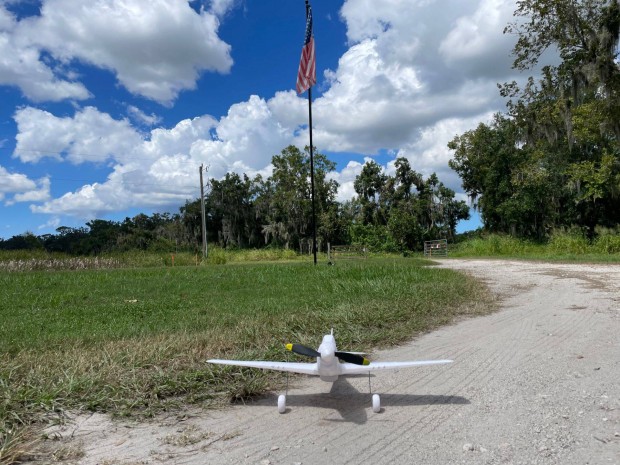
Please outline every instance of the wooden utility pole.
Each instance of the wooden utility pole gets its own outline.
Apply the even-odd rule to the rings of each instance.
[[[201,164],[199,168],[200,180],[201,205],[202,229],[202,248],[203,256],[206,260],[207,256],[207,248],[206,225],[205,203],[204,194],[203,171],[203,165]],[[208,168],[205,170],[208,171]]]

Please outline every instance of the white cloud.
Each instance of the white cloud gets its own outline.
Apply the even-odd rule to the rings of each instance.
[[[239,0],[211,0],[211,7],[210,9],[212,13],[219,17],[221,17],[233,9]]]
[[[299,98],[294,91],[288,91],[284,92],[277,92],[274,97],[267,102],[274,119],[281,125],[286,128],[297,128],[299,125],[308,124],[308,103],[306,99]]]
[[[105,204],[103,195],[95,195],[100,185],[96,183],[93,185],[88,185],[81,188],[75,193],[67,193],[60,198],[47,202],[41,206],[32,205],[30,210],[34,213],[58,214],[60,213],[78,216],[85,219],[90,219],[95,218],[98,214],[115,210],[115,203]],[[106,200],[112,200],[112,196],[106,198]]]
[[[33,201],[38,202],[47,200],[50,196],[50,182],[49,178],[45,177],[38,180],[33,180],[21,173],[12,173],[0,165],[0,200],[5,200],[5,205],[9,206],[19,202],[29,202]],[[13,197],[7,198],[8,195]]]
[[[131,92],[164,104],[171,104],[181,91],[195,88],[197,79],[203,70],[227,73],[232,65],[229,46],[218,37],[219,20],[212,12],[202,10],[198,13],[191,8],[187,0],[153,0],[146,2],[139,0],[43,0],[40,16],[32,16],[18,21],[0,4],[0,84],[19,86],[27,97],[34,101],[89,98],[89,94],[83,85],[58,75],[59,71],[78,60],[113,72],[121,84]],[[62,65],[53,69],[41,60],[42,50],[47,52]],[[66,71],[67,76],[74,76],[70,71]]]
[[[35,189],[20,193],[16,193],[11,203],[24,202],[42,202],[48,200],[50,197],[50,187],[51,183],[49,177],[44,177],[36,182],[36,187]]]
[[[449,67],[457,71],[465,72],[469,75],[492,77],[505,75],[506,70],[512,65],[513,57],[507,51],[512,49],[514,37],[509,35],[503,35],[503,30],[511,16],[515,6],[514,0],[482,0],[474,14],[459,18],[454,27],[440,44],[439,50]]]
[[[46,65],[41,61],[40,50],[28,42],[23,40],[16,32],[18,24],[14,17],[0,3],[0,85],[18,86],[26,97],[34,101],[58,101],[68,99],[84,100],[90,96],[88,90],[80,83],[58,76]]]
[[[86,162],[103,162],[112,157],[118,158],[131,156],[136,145],[140,143],[141,137],[131,126],[127,120],[115,120],[107,114],[100,112],[93,107],[87,107],[78,111],[74,117],[57,117],[49,112],[30,107],[25,107],[17,111],[14,117],[18,127],[17,142],[14,156],[18,158],[23,162],[36,162],[43,158],[49,157],[57,159],[65,159],[75,164]]]
[[[61,220],[60,218],[55,216],[45,223],[41,225],[39,225],[37,229],[42,230],[46,230],[50,229],[54,230],[61,226]]]
[[[0,5],[0,31],[8,31],[14,28],[15,24],[15,19],[13,15],[7,10],[1,2]]]
[[[352,43],[358,43],[368,39],[377,39],[381,41],[381,46],[384,55],[408,64],[425,57],[426,62],[435,55],[437,45],[446,32],[457,19],[476,10],[476,1],[466,2],[460,0],[346,0],[341,10],[341,16],[347,25],[347,38]],[[406,47],[402,51],[391,47],[391,45],[400,45]]]
[[[0,165],[0,194],[13,193],[32,189],[36,187],[35,182],[31,180],[25,175],[17,173],[11,173]]]
[[[286,145],[290,144],[292,135],[290,130],[275,119],[268,103],[254,94],[248,101],[231,106],[227,115],[221,119],[216,129],[217,140],[202,141],[192,147],[192,155],[206,157],[214,161],[214,172],[221,177],[225,172],[217,170],[219,160],[226,160],[228,165],[232,160],[236,167],[235,171],[246,170],[251,172],[262,169],[270,163],[272,156],[280,152]]]
[[[127,110],[128,115],[131,119],[139,124],[145,125],[150,127],[154,126],[158,124],[162,121],[161,117],[153,113],[149,115],[137,107],[133,105],[128,105]]]
[[[108,115],[90,107],[77,111],[73,117],[58,118],[47,112],[29,107],[19,110],[15,116],[19,131],[15,153],[24,162],[36,162],[46,156],[54,156],[60,161],[79,163],[109,161],[112,171],[105,182],[86,185],[75,191],[32,207],[33,213],[68,214],[88,219],[104,213],[135,207],[177,206],[198,195],[198,165],[203,164],[209,165],[209,177],[221,178],[228,172],[269,175],[271,158],[292,141],[294,128],[279,123],[270,108],[279,108],[280,100],[288,97],[283,94],[268,102],[254,95],[249,100],[232,106],[227,115],[218,121],[208,115],[180,122],[171,129],[157,128],[144,137],[131,126],[127,120],[114,120]]]
[[[328,174],[327,178],[330,179],[335,180],[339,185],[337,196],[337,200],[341,202],[352,199],[353,197],[357,195],[354,188],[354,183],[355,179],[361,172],[363,168],[364,164],[354,161],[349,161],[346,167],[339,172],[333,172]],[[367,163],[370,159],[366,159]]]
[[[412,143],[401,148],[395,156],[408,158],[412,168],[427,177],[434,172],[438,175],[440,181],[457,192],[461,190],[461,181],[457,174],[449,168],[448,162],[452,157],[452,152],[448,149],[447,145],[455,136],[460,135],[469,130],[475,129],[480,122],[487,123],[492,119],[492,112],[468,118],[449,118],[439,121],[435,124],[422,130],[419,139]]]

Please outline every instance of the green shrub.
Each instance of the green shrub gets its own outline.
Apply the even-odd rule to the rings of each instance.
[[[226,264],[228,260],[227,259],[226,253],[223,249],[212,247],[208,252],[208,254],[206,262],[207,264],[218,265]]]
[[[350,227],[349,232],[351,237],[352,245],[364,246],[375,252],[399,252],[401,247],[396,242],[391,235],[387,227],[378,225],[377,226],[369,225],[355,224]]]
[[[504,235],[492,234],[482,237],[474,237],[450,246],[450,257],[508,257],[549,260],[587,260],[616,261],[620,259],[620,228],[613,229],[597,227],[595,240],[589,240],[581,229],[575,228],[553,231],[547,243],[540,243]]]
[[[452,256],[479,256],[483,257],[498,256],[506,256],[519,257],[534,253],[541,247],[537,244],[527,240],[515,238],[507,235],[491,234],[484,237],[476,237],[457,244],[450,246]]]
[[[551,236],[548,247],[550,251],[556,254],[565,254],[569,255],[578,254],[583,254],[588,252],[589,246],[588,240],[587,240],[580,229],[571,229],[567,231],[554,231]]]
[[[597,236],[593,245],[593,249],[598,253],[615,254],[620,252],[620,228],[613,229],[597,227],[595,231]]]

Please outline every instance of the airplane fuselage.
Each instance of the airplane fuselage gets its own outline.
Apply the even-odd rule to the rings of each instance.
[[[322,342],[317,350],[320,352],[321,356],[317,358],[317,366],[320,379],[327,382],[335,382],[341,373],[339,359],[335,356],[336,348],[336,343],[333,335],[329,334],[324,336]]]

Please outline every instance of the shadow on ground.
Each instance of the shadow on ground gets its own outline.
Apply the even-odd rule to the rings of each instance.
[[[341,418],[325,418],[326,421],[347,422],[362,424],[366,423],[368,419],[368,412],[371,407],[371,395],[369,391],[361,392],[350,384],[346,378],[339,378],[328,393],[288,394],[286,402],[287,406],[286,414],[294,414],[295,407],[308,407],[330,409],[338,412]],[[377,392],[381,397],[382,412],[385,408],[411,406],[436,405],[463,405],[470,404],[469,400],[460,396],[433,395],[429,394],[422,395],[406,394],[384,394]],[[275,410],[277,406],[277,394],[271,393],[245,405],[250,406],[255,405],[259,406],[272,405]]]

